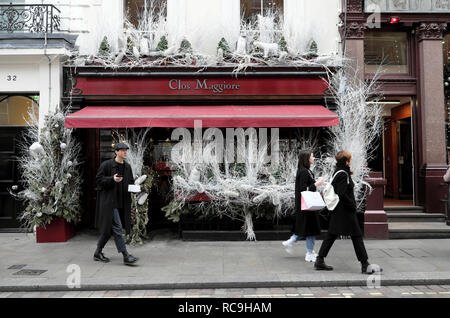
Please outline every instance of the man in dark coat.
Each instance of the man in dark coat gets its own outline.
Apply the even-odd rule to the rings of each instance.
[[[126,233],[129,234],[131,229],[131,195],[128,189],[128,184],[134,184],[131,166],[126,161],[128,145],[121,143],[117,143],[114,148],[116,157],[106,161],[101,164],[96,175],[97,193],[97,200],[95,224],[100,231],[100,235],[94,255],[94,261],[109,262],[109,259],[103,255],[102,250],[112,235],[113,235],[118,252],[123,254],[124,264],[129,265],[134,264],[138,259],[127,252],[125,242],[122,231],[122,224],[125,224]]]
[[[330,214],[328,233],[321,246],[315,265],[315,270],[331,270],[334,268],[325,264],[324,260],[338,236],[350,236],[352,240],[354,248],[358,261],[361,262],[361,269],[362,273],[371,274],[374,270],[368,262],[368,257],[362,237],[362,232],[358,222],[356,213],[357,211],[356,202],[354,194],[354,184],[351,175],[352,173],[350,169],[351,154],[346,150],[338,152],[336,156],[337,163],[332,184],[335,192],[339,197],[339,202],[334,210]]]

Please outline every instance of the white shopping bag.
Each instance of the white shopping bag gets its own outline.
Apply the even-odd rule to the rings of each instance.
[[[326,205],[320,193],[318,192],[307,191],[303,191],[302,193],[301,191],[301,210],[312,211],[317,211],[322,209],[326,207]]]

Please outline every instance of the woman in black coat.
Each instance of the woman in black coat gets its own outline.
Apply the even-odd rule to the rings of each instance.
[[[316,182],[314,178],[314,174],[309,170],[314,161],[314,155],[309,151],[302,150],[299,155],[298,167],[296,176],[295,189],[295,222],[292,230],[293,234],[289,240],[282,242],[283,245],[288,253],[292,252],[293,243],[303,236],[306,240],[307,252],[305,256],[305,261],[310,262],[315,262],[317,255],[314,250],[315,241],[315,237],[321,234],[319,215],[318,211],[301,211],[301,191],[316,191],[317,187],[323,184],[322,179]]]
[[[351,156],[350,152],[344,150],[337,153],[335,158],[337,162],[332,183],[335,192],[339,197],[339,202],[334,210],[330,212],[329,226],[327,235],[321,246],[315,265],[316,270],[331,270],[334,268],[325,264],[324,260],[338,236],[351,236],[357,258],[361,263],[363,273],[371,274],[372,270],[369,266],[367,254],[362,237],[362,232],[359,225],[356,213],[357,208],[354,193],[354,184],[351,177],[352,172],[350,169]]]

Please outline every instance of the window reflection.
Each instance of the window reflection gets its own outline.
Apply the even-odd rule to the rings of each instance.
[[[155,17],[160,15],[167,16],[167,0],[125,0],[125,14],[129,21],[137,28],[139,28],[140,22],[145,18],[151,16]]]
[[[388,73],[401,74],[408,73],[407,40],[407,34],[400,32],[369,32],[371,31],[365,33],[364,46],[365,72],[368,73],[375,73],[381,64],[384,73]]]
[[[266,15],[269,13],[273,13],[278,11],[283,14],[284,3],[282,2],[285,0],[241,0],[240,4],[241,6],[241,17],[246,21],[252,20],[258,15]]]

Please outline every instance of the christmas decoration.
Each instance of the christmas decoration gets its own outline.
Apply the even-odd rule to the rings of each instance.
[[[127,162],[131,165],[135,180],[135,185],[140,185],[141,189],[141,193],[132,193],[132,202],[131,206],[132,220],[132,225],[131,232],[127,237],[127,242],[133,245],[142,245],[147,237],[147,225],[149,220],[148,215],[148,197],[151,192],[155,178],[153,170],[147,166],[144,165],[144,155],[148,145],[146,138],[150,130],[150,127],[137,133],[133,130],[127,131],[125,137],[130,148],[129,148],[127,156]]]
[[[18,158],[18,165],[24,190],[18,193],[10,191],[11,195],[24,202],[25,208],[19,218],[27,229],[32,229],[36,226],[43,227],[51,223],[54,218],[61,217],[71,223],[78,223],[81,213],[81,204],[80,200],[82,179],[79,171],[81,146],[72,135],[72,130],[64,127],[66,113],[59,108],[54,111],[50,111],[45,117],[43,127],[39,132],[37,116],[31,110],[29,113],[30,119],[28,131],[20,145],[23,154]]]
[[[179,53],[186,54],[192,54],[193,52],[191,43],[186,39],[183,39],[181,42],[180,47],[178,51]]]
[[[159,51],[164,51],[168,49],[168,42],[166,36],[163,35],[157,45],[156,50]]]
[[[225,38],[222,37],[220,41],[219,40],[218,49],[222,49],[223,54],[226,55],[231,53],[230,47],[229,47],[228,43]]]
[[[108,56],[111,52],[111,48],[108,42],[108,40],[106,36],[105,36],[102,41],[99,48],[98,53],[99,56]]]
[[[307,54],[307,57],[312,58],[318,57],[318,52],[317,43],[313,40],[312,40],[310,45],[309,46],[309,50]]]
[[[278,43],[279,49],[279,50],[284,52],[288,52],[287,45],[287,43],[283,35]]]
[[[145,10],[140,17],[136,26],[125,18],[124,24],[125,26],[124,35],[119,35],[119,44],[115,52],[102,53],[98,51],[97,56],[81,56],[75,53],[64,63],[68,65],[100,65],[112,69],[121,68],[174,66],[191,67],[206,67],[219,65],[225,67],[233,67],[233,73],[245,72],[248,67],[264,66],[273,67],[282,66],[299,67],[322,66],[320,67],[341,66],[343,58],[335,52],[319,55],[316,41],[312,41],[306,45],[308,51],[301,55],[299,49],[304,46],[305,38],[312,38],[309,34],[298,36],[283,23],[283,13],[276,11],[265,12],[263,16],[259,15],[254,19],[241,19],[240,26],[240,34],[234,43],[229,43],[222,35],[216,51],[211,56],[201,51],[201,47],[196,49],[195,55],[191,43],[186,38],[181,42],[169,44],[168,38],[177,39],[183,37],[182,30],[174,31],[170,35],[167,26],[167,19],[163,10]],[[190,39],[192,43],[198,43],[198,38]],[[105,41],[104,47],[109,46]],[[235,46],[236,50],[232,50]]]

